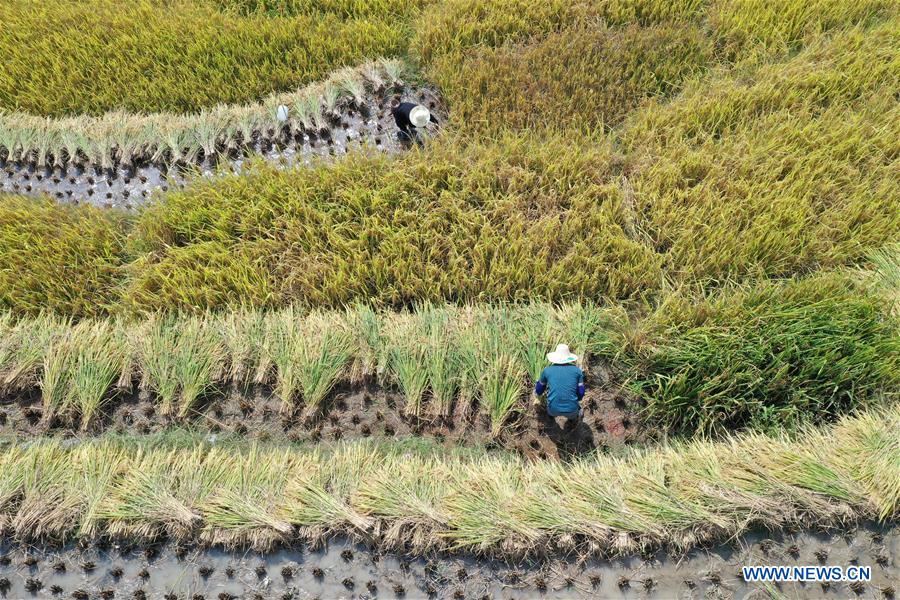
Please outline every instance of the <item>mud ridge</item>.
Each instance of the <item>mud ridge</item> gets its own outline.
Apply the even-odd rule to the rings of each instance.
[[[420,417],[406,415],[404,397],[399,392],[373,383],[355,384],[343,383],[331,393],[318,414],[308,418],[301,405],[287,411],[269,386],[221,387],[207,395],[188,419],[180,420],[161,414],[158,400],[152,393],[142,390],[116,393],[106,401],[100,417],[86,431],[82,431],[78,419],[45,418],[39,389],[32,389],[0,400],[0,436],[35,437],[49,434],[92,435],[107,431],[143,435],[162,431],[169,427],[187,425],[211,434],[232,433],[260,440],[284,440],[294,442],[332,441],[342,439],[427,437],[449,446],[480,444],[512,450],[536,459],[571,456],[599,449],[613,449],[645,441],[647,435],[638,420],[639,400],[619,388],[589,390],[583,402],[584,419],[578,427],[572,428],[562,419],[553,419],[542,409],[522,401],[522,413],[514,416],[498,439],[491,437],[489,417],[475,404],[456,404],[451,415],[444,417],[428,415],[427,401]]]

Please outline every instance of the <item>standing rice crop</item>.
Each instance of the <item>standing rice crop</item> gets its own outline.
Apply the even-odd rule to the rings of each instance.
[[[315,312],[305,316],[297,309],[291,307],[274,314],[270,322],[266,343],[267,351],[276,370],[276,392],[282,400],[282,410],[291,411],[297,393],[301,393],[306,405],[305,411],[308,417],[318,411],[325,396],[329,393],[348,364],[353,350],[351,337],[344,324],[340,314]]]
[[[684,312],[657,333],[657,346],[638,359],[640,375],[634,385],[647,401],[647,415],[670,431],[720,434],[744,423],[759,429],[794,427],[806,419],[825,420],[871,402],[877,402],[882,393],[897,389],[900,349],[896,319],[888,315],[883,302],[859,289],[846,274],[825,274],[805,280],[773,283],[737,289],[701,303],[692,300],[680,306]],[[679,310],[677,302],[669,302],[662,312]]]
[[[327,313],[315,312],[305,317],[304,324],[306,338],[298,357],[300,361],[299,382],[305,405],[305,411],[309,416],[320,410],[323,400],[332,389],[346,368],[352,353],[352,344],[351,337],[344,324],[339,313]]]
[[[130,383],[131,375],[131,363],[130,350],[121,323],[114,321],[90,321],[79,324],[83,329],[83,333],[76,334],[78,340],[77,351],[70,377],[70,401],[81,414],[81,430],[87,430],[96,415],[109,391],[116,381]]]
[[[25,389],[38,383],[42,375],[42,369],[48,349],[53,341],[61,334],[70,323],[68,319],[43,314],[34,319],[23,319],[14,323],[11,318],[7,320],[7,329],[0,343],[0,392],[7,392]]]
[[[27,0],[10,0],[0,5],[0,51],[7,59],[0,77],[0,109],[16,109],[39,115],[96,114],[121,108],[138,114],[158,111],[195,112],[220,104],[246,102],[276,91],[285,91],[321,78],[334,70],[380,56],[398,56],[404,53],[408,16],[398,17],[388,6],[384,15],[378,9],[357,16],[327,11],[274,14],[221,10],[212,2],[192,0],[134,0],[125,4],[111,0],[90,0],[39,5]]]
[[[43,406],[43,418],[49,422],[53,414],[65,408],[64,404],[69,392],[71,383],[69,369],[74,362],[74,356],[77,352],[76,348],[75,331],[65,327],[49,340],[44,352],[41,367],[40,387]]]
[[[362,381],[369,378],[380,380],[384,374],[387,359],[385,355],[387,351],[384,337],[382,333],[382,317],[370,306],[359,303],[349,310],[346,317],[352,334],[356,338],[353,364],[351,368],[351,381]]]
[[[192,316],[177,320],[158,316],[150,319],[141,330],[133,332],[139,355],[139,366],[143,376],[142,385],[150,388],[158,394],[162,414],[169,415],[177,411],[177,415],[183,418],[190,413],[198,399],[211,388],[224,367],[224,349],[219,335],[208,320]]]
[[[460,384],[460,360],[458,350],[458,343],[454,329],[454,311],[446,307],[425,306],[419,310],[418,317],[424,321],[426,349],[424,359],[426,364],[429,386],[431,392],[432,404],[430,408],[432,413],[442,417],[449,415]]]
[[[265,354],[267,325],[266,312],[242,308],[222,314],[219,320],[219,325],[228,359],[227,379],[234,383],[245,387],[253,382],[260,383],[266,381],[271,364],[271,358]]]
[[[418,417],[421,413],[423,399],[428,384],[427,335],[423,328],[422,320],[415,314],[401,313],[391,321],[389,362],[392,375],[406,398],[406,413]]]

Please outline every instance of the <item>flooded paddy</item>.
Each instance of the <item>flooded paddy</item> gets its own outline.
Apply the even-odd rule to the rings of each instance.
[[[178,547],[170,543],[143,547],[106,544],[44,548],[6,542],[0,546],[0,598],[160,598],[169,599],[346,598],[668,598],[762,598],[779,594],[791,598],[892,598],[900,576],[900,532],[895,525],[868,524],[846,531],[775,534],[755,532],[728,543],[677,556],[661,550],[641,556],[581,561],[573,557],[558,557],[514,563],[468,556],[411,556],[383,554],[346,539],[334,539],[322,548],[293,548],[264,553]],[[806,583],[764,586],[745,583],[739,573],[742,565],[871,565],[872,581],[863,585]]]

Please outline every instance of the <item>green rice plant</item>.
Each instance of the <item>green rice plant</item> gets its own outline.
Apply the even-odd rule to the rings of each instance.
[[[333,388],[344,371],[351,357],[352,349],[351,335],[344,327],[338,314],[312,313],[304,319],[304,328],[306,336],[298,357],[300,361],[299,383],[305,404],[306,415],[311,415],[319,411],[325,398]]]
[[[551,318],[552,307],[546,304],[534,303],[515,309],[510,316],[511,337],[516,345],[514,349],[532,384],[538,380],[543,369],[547,363],[546,356],[555,346],[554,341],[553,322]]]
[[[139,366],[143,375],[142,386],[151,388],[159,397],[161,413],[165,415],[176,413],[178,417],[184,418],[192,411],[195,403],[211,388],[224,367],[224,350],[221,339],[209,320],[193,317],[188,317],[177,321],[170,318],[153,317],[140,330],[133,333],[138,350]]]
[[[419,318],[423,320],[423,327],[425,331],[425,365],[433,402],[430,408],[434,414],[444,417],[449,416],[454,400],[457,396],[460,379],[460,361],[457,350],[456,341],[452,333],[453,313],[446,307],[439,308],[427,305],[419,309]]]
[[[351,335],[355,336],[356,346],[353,363],[350,369],[350,380],[357,382],[362,381],[368,378],[374,378],[380,381],[383,377],[387,360],[386,353],[386,344],[381,329],[381,316],[368,305],[357,303],[353,308],[347,309],[346,320],[349,325]]]
[[[76,326],[76,351],[72,357],[67,404],[73,403],[81,414],[81,431],[87,430],[116,381],[130,380],[130,350],[122,324],[115,321],[85,321]]]
[[[300,393],[304,399],[306,415],[310,416],[319,410],[324,399],[334,386],[349,362],[352,352],[351,334],[343,327],[339,316],[314,313],[304,316],[296,309],[291,307],[276,313],[271,321],[266,343],[267,351],[276,370],[276,394],[282,399],[282,411],[292,411],[296,395]]]
[[[579,357],[579,364],[584,371],[589,371],[592,360],[599,359],[614,361],[622,350],[618,328],[629,319],[627,312],[620,307],[603,308],[592,303],[584,303],[579,301],[564,304],[559,307],[556,316],[558,334]]]
[[[307,333],[303,328],[302,314],[292,306],[273,313],[268,321],[265,339],[265,353],[275,370],[275,393],[281,400],[283,412],[293,409],[296,395],[300,392],[301,368],[301,355]]]
[[[453,334],[453,343],[456,349],[456,356],[458,364],[458,404],[463,408],[469,407],[477,400],[480,386],[480,381],[482,374],[480,349],[483,343],[482,339],[484,332],[480,322],[483,311],[471,306],[462,309],[458,312]]]
[[[65,409],[65,401],[71,387],[72,367],[75,361],[77,341],[75,332],[67,328],[63,328],[47,340],[48,344],[44,351],[42,360],[40,385],[43,410],[42,418],[47,422],[58,412]]]
[[[4,392],[21,390],[40,383],[47,354],[54,341],[62,335],[69,324],[69,320],[51,315],[41,315],[32,320],[20,320],[10,328],[4,340],[0,366],[0,387]],[[59,361],[53,361],[55,367]]]
[[[406,400],[405,412],[416,417],[421,417],[423,397],[428,386],[429,368],[426,351],[428,338],[421,319],[417,315],[400,313],[388,324],[389,354],[389,368],[393,379],[399,386]]]
[[[491,435],[495,437],[500,435],[510,416],[515,413],[521,411],[520,401],[523,395],[523,381],[525,373],[521,368],[518,361],[509,355],[500,354],[487,357],[480,387],[480,399],[483,407],[489,415],[491,424]]]
[[[896,317],[900,312],[900,243],[896,243],[872,252],[869,256],[869,260],[875,269],[875,288],[885,297],[891,308],[891,314]]]
[[[219,318],[219,327],[222,334],[222,338],[228,357],[228,367],[226,379],[237,384],[245,387],[252,383],[262,383],[268,380],[268,374],[271,368],[271,358],[265,353],[266,341],[266,314],[260,311],[245,308],[223,313]]]
[[[808,419],[828,420],[850,409],[878,401],[882,393],[897,387],[898,340],[895,321],[887,317],[883,302],[858,288],[847,274],[825,274],[804,280],[761,284],[722,293],[705,302],[690,301],[657,335],[658,343],[637,359],[639,375],[633,386],[647,399],[647,416],[673,432],[719,434],[745,423],[761,429],[791,428]],[[669,303],[664,310],[676,312],[677,303]]]

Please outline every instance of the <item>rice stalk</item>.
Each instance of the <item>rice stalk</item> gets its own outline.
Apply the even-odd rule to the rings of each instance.
[[[390,347],[389,366],[393,379],[398,384],[406,399],[406,413],[417,417],[421,415],[422,402],[428,383],[428,373],[426,355],[426,338],[421,320],[414,314],[400,314],[390,321],[388,334]]]
[[[449,416],[460,382],[460,361],[457,349],[457,343],[453,331],[453,313],[447,308],[437,308],[430,305],[419,309],[419,318],[423,319],[426,333],[426,342],[425,357],[428,381],[433,401],[430,412],[442,417]]]
[[[81,323],[84,333],[77,335],[78,342],[71,375],[71,385],[69,396],[77,407],[81,415],[81,430],[85,431],[89,427],[114,383],[123,379],[123,373],[128,372],[130,364],[129,349],[121,324],[114,322],[98,321]]]
[[[314,313],[307,316],[303,326],[308,335],[299,348],[299,387],[306,405],[305,411],[309,416],[319,410],[325,398],[335,385],[350,359],[352,351],[351,337],[344,327],[340,317],[334,318],[322,313]]]

